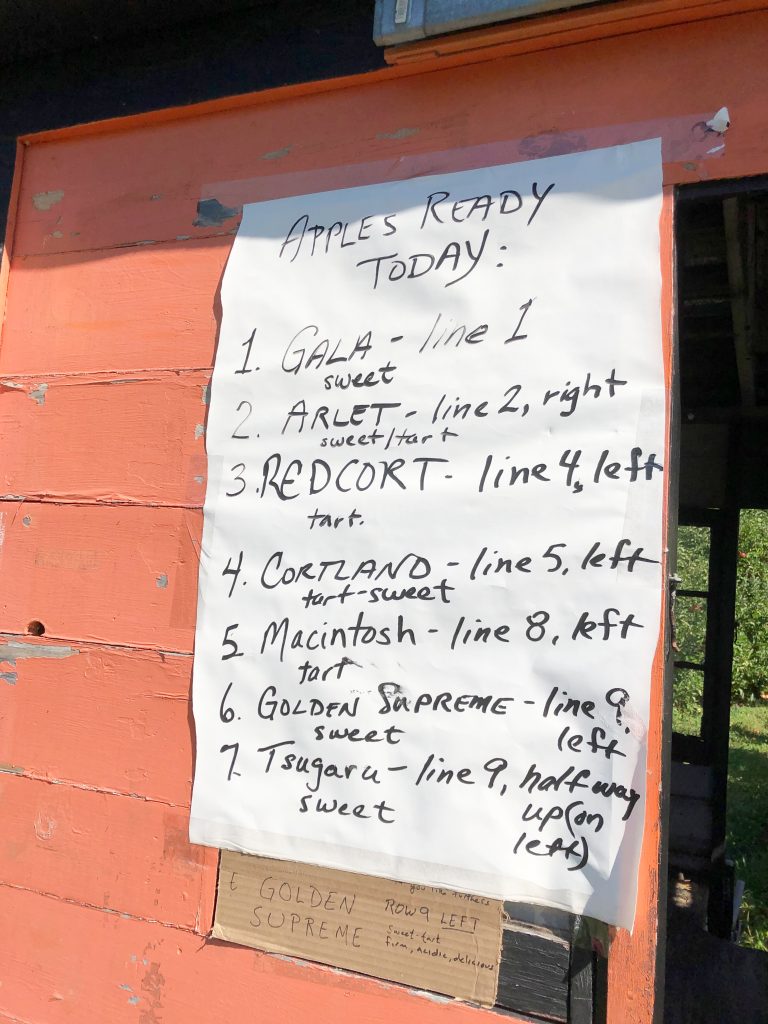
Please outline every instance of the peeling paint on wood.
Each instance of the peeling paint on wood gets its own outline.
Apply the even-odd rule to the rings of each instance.
[[[287,156],[291,153],[293,146],[284,146],[286,147],[267,152],[261,155],[261,159],[266,160],[275,160],[283,158]]]
[[[61,202],[64,197],[64,190],[48,190],[50,191],[38,192],[32,196],[32,203],[36,210],[43,211],[48,211],[54,206]]]
[[[181,806],[189,804],[192,774],[192,741],[188,717],[192,659],[190,655],[168,654],[80,644],[79,654],[62,660],[36,659],[18,662],[18,684],[3,693],[3,714],[0,718],[0,750],[5,761],[26,766],[26,773],[32,777]]]
[[[46,842],[52,839],[55,833],[57,825],[55,819],[49,817],[39,810],[34,818],[34,831],[37,838],[42,841]]]
[[[44,382],[38,385],[28,392],[29,398],[33,400],[38,406],[42,406],[45,402],[46,393],[49,385]]]
[[[194,227],[204,227],[219,226],[228,220],[239,216],[242,211],[242,207],[227,207],[214,198],[200,200],[197,204],[197,215],[193,222]]]
[[[391,132],[378,132],[375,138],[385,140],[401,140],[410,137],[419,133],[421,129],[416,127],[411,128],[405,127]]]
[[[41,643],[36,643],[14,640],[2,639],[0,643],[0,663],[5,662],[15,666],[18,660],[35,659],[59,659],[71,657],[79,653],[78,649],[70,646]]]

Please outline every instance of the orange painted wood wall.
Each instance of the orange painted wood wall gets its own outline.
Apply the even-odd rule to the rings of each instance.
[[[509,45],[334,82],[26,139],[20,147],[13,215],[3,271],[5,313],[0,344],[0,916],[0,1022],[207,1024],[212,1020],[305,1024],[448,1024],[492,1018],[490,1013],[378,982],[208,941],[215,891],[216,851],[190,846],[185,836],[194,756],[189,696],[205,474],[206,389],[216,345],[218,289],[237,221],[233,210],[244,201],[492,161],[663,135],[666,184],[768,172],[768,15],[758,11],[515,55]],[[652,1016],[659,844],[659,808],[651,795],[648,805],[637,927],[615,941],[610,960],[610,1024],[646,1024]],[[649,794],[661,787],[661,657],[654,678]],[[671,202],[668,196],[663,227],[666,339],[671,339]],[[724,138],[706,132],[702,122],[727,104],[733,124]],[[233,214],[206,226],[196,207],[205,198],[216,198]]]

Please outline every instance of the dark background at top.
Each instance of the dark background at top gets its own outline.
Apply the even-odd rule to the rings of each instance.
[[[384,65],[382,53],[372,42],[374,0],[174,0],[11,0],[0,5],[0,234],[4,231],[17,137],[24,134],[308,81],[367,71]]]

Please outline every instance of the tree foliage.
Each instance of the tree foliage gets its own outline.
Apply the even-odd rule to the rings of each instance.
[[[747,509],[741,513],[737,572],[732,697],[733,703],[746,704],[758,702],[768,691],[768,511]],[[704,663],[707,602],[719,599],[715,592],[707,598],[678,596],[676,607],[676,660],[699,664]],[[709,531],[702,527],[682,526],[678,533],[678,558],[677,573],[681,580],[681,589],[706,591],[708,587]],[[678,669],[675,676],[674,703],[679,710],[692,710],[701,705],[703,672],[693,669]]]
[[[768,695],[768,510],[744,510],[741,515],[736,600],[736,621],[734,651],[732,700],[736,703],[753,703]]]

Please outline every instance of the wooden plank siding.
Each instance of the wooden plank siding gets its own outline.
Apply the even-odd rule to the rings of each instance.
[[[7,294],[7,317],[0,348],[0,376],[11,375],[144,371],[211,366],[217,330],[212,297],[216,295],[231,243],[231,237],[147,246],[129,246],[86,258],[79,254],[15,257]],[[155,308],[159,295],[163,301],[159,311]]]
[[[77,646],[32,637],[0,643],[0,669],[3,674],[3,716],[0,720],[0,744],[4,768],[34,779],[42,779],[62,787],[73,786],[154,801],[167,806],[188,808],[193,768],[192,736],[190,726],[191,656],[76,642]]]
[[[5,538],[0,557],[3,586],[0,601],[0,633],[25,634],[31,621],[43,623],[46,635],[59,639],[192,653],[196,606],[196,578],[203,512],[184,508],[133,504],[59,503],[54,499],[37,502],[13,499],[4,503]]]
[[[158,371],[116,378],[111,374],[60,374],[41,382],[38,378],[6,378],[0,417],[0,431],[14,442],[5,453],[0,468],[0,495],[22,495],[29,501],[49,500],[104,503],[157,504],[199,508],[204,497],[207,464],[204,447],[204,427],[210,370],[198,371]]]
[[[521,158],[566,152],[592,140],[603,145],[661,134],[665,142],[665,184],[764,172],[767,133],[760,93],[768,78],[763,58],[765,12],[640,33],[633,39],[610,39],[497,61],[474,54],[472,64],[437,72],[434,65],[380,73],[318,85],[316,93],[287,89],[255,96],[251,106],[191,116],[187,110],[175,121],[105,131],[89,126],[60,135],[48,132],[27,164],[19,192],[14,257],[74,253],[104,258],[112,248],[230,235],[236,227],[236,212],[215,224],[200,224],[198,201],[214,197],[231,212],[244,202],[405,176],[416,166],[419,172],[466,165],[462,150],[505,141],[515,144]],[[711,154],[719,139],[695,119],[711,115],[727,101],[734,117],[727,145]]]
[[[0,780],[0,798],[3,808],[4,884],[95,907],[198,931],[204,889],[210,890],[214,882],[217,860],[215,851],[187,843],[188,807],[171,807],[133,795],[122,795],[6,773]]]
[[[497,1019],[491,1012],[353,975],[221,942],[203,942],[200,935],[183,928],[160,925],[7,886],[0,888],[0,929],[14,937],[8,948],[0,1000],[0,1022],[98,1022],[210,1024],[212,1020],[258,1020],[260,1024],[285,1024],[302,1021],[325,1024],[348,1020],[376,1024],[474,1024]]]
[[[255,96],[250,100],[64,132],[24,141],[0,350],[0,578],[0,740],[0,798],[8,825],[0,838],[0,928],[5,936],[0,1021],[207,1024],[212,1018],[298,1024],[468,1024],[492,1013],[340,972],[205,940],[212,916],[216,853],[189,846],[183,835],[193,776],[189,697],[204,486],[204,395],[216,345],[219,286],[242,202],[465,166],[468,151],[532,156],[567,151],[599,138],[606,145],[669,130],[665,184],[768,170],[768,124],[765,119],[767,16],[759,12],[529,54],[441,68],[439,62]],[[645,842],[635,931],[619,933],[610,952],[609,1024],[650,1024],[653,1018],[659,860],[663,651],[654,667]],[[716,154],[680,138],[726,102],[734,125]],[[671,203],[667,196],[663,233],[665,342],[671,346]],[[219,201],[217,216],[201,208],[207,198]],[[32,622],[43,624],[44,637],[27,635]]]

